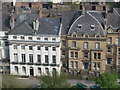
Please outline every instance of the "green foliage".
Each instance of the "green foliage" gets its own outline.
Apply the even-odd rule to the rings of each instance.
[[[49,5],[53,5],[53,2],[48,2]]]
[[[96,79],[96,83],[100,85],[101,88],[118,88],[117,77],[117,75],[109,73],[110,72],[107,72],[101,75],[101,76]]]
[[[118,8],[120,8],[120,2],[109,2],[108,4],[113,7]]]
[[[67,74],[68,79],[78,79],[82,80],[82,75],[75,76]]]
[[[97,77],[92,75],[89,75],[88,78],[89,81],[95,81]]]
[[[26,86],[26,82],[25,84],[22,80],[19,80],[15,77],[17,76],[13,76],[9,74],[3,74],[2,77],[2,88],[29,88],[27,84]]]
[[[40,77],[41,83],[41,87],[44,88],[69,88],[70,87],[68,83],[67,82],[67,76],[64,74],[60,74],[59,76],[57,72],[52,72],[52,75],[42,76]]]

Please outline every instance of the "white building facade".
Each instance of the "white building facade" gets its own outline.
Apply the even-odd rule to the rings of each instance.
[[[10,45],[9,44],[10,56],[10,70],[11,74],[16,75],[23,75],[28,76],[32,75],[33,76],[37,76],[51,73],[54,69],[55,70],[60,73],[61,66],[60,59],[60,37],[58,36],[26,36],[21,36],[9,35],[9,38],[8,38]]]
[[[9,53],[8,40],[7,42],[8,34],[7,36],[8,32],[6,31],[0,31],[0,59],[8,59],[9,57]]]

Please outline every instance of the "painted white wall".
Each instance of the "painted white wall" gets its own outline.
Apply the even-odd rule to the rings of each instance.
[[[7,46],[5,46],[5,42],[7,42],[7,35],[4,34],[8,32],[4,31],[0,31],[0,44],[1,42],[0,49],[0,59],[4,59],[9,57],[8,53],[7,53],[9,49],[9,47]]]
[[[59,74],[61,69],[60,54],[60,37],[58,36],[47,36],[49,39],[50,40],[46,41],[45,42],[44,37],[47,37],[45,36],[41,36],[41,38],[40,36],[41,40],[38,40],[35,38],[39,36],[30,36],[33,37],[33,39],[29,44],[25,46],[25,50],[21,50],[21,45],[23,45],[24,44],[20,39],[20,38],[19,34],[17,37],[17,41],[16,39],[15,42],[16,43],[11,42],[11,40],[15,40],[13,38],[13,35],[9,35],[8,41],[10,41],[12,44],[9,45],[10,61],[11,62],[15,61],[14,60],[14,53],[17,53],[18,55],[18,62],[21,62],[22,61],[21,56],[21,54],[25,54],[26,56],[26,63],[29,62],[29,54],[33,54],[33,62],[36,63],[37,63],[37,55],[41,55],[41,63],[43,64],[45,61],[45,55],[48,55],[49,59],[49,64],[53,63],[52,62],[52,55],[56,55],[56,64],[59,64],[59,68],[58,66],[51,66],[35,65],[30,65],[24,64],[26,65],[16,64],[10,64],[10,73],[14,75],[16,75],[15,71],[15,67],[16,65],[19,69],[19,71],[18,75],[24,75],[23,70],[22,72],[22,67],[25,66],[26,68],[26,75],[28,75],[29,77],[30,73],[30,67],[33,67],[34,71],[34,76],[38,76],[38,67],[40,67],[42,72],[42,75],[46,74],[45,71],[46,66],[48,69],[49,67],[49,72],[51,73],[53,68],[55,68],[58,72]],[[23,43],[21,44],[20,43],[17,47],[17,50],[13,49],[13,44],[14,46],[17,42],[21,42],[20,41]],[[41,46],[41,50],[37,50],[37,45],[38,47],[37,43],[39,43],[39,44],[43,43],[45,44]],[[27,43],[28,42],[28,38],[29,36],[25,36],[25,40],[23,41],[27,41],[25,43]],[[29,46],[31,45],[33,46],[33,50],[29,50]],[[49,51],[45,51],[45,46],[48,46],[49,46],[48,50]],[[52,47],[56,47],[56,51],[52,51]],[[56,41],[52,41],[52,38],[56,38]],[[35,41],[34,44],[36,43],[36,45],[32,45],[33,43],[33,41]],[[53,46],[50,46],[49,45],[52,43]],[[54,45],[58,45],[57,47]]]

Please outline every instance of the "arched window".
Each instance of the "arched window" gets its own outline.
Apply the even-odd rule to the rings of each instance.
[[[18,72],[18,68],[19,67],[15,66],[15,73],[17,76]]]
[[[72,37],[76,38],[77,36],[76,32],[73,32]]]
[[[38,75],[41,75],[41,69],[42,68],[38,67]]]
[[[49,75],[49,69],[47,68],[45,68],[45,71],[46,75]]]
[[[100,35],[98,34],[94,36],[97,38],[100,38]]]
[[[26,69],[23,65],[22,69],[23,75],[26,75]]]
[[[84,38],[88,38],[90,36],[88,34],[84,34]]]

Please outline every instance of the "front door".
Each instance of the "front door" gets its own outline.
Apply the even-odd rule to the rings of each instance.
[[[88,69],[88,63],[84,63],[84,69]]]
[[[32,68],[30,68],[30,76],[34,76],[34,69]]]

